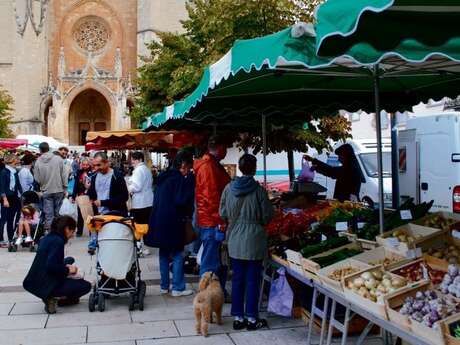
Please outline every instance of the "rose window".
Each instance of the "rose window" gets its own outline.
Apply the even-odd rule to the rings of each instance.
[[[74,41],[75,40],[79,47],[88,52],[97,52],[104,48],[107,43],[109,39],[109,31],[105,23],[101,20],[96,17],[92,17],[86,18],[78,22],[73,32]]]

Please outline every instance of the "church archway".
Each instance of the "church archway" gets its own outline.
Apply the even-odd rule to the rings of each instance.
[[[93,89],[86,89],[77,95],[73,100],[70,106],[69,113],[69,143],[72,145],[84,145],[86,142],[86,133],[89,131],[95,131],[110,130],[111,126],[111,110],[110,105],[106,98],[99,92]]]

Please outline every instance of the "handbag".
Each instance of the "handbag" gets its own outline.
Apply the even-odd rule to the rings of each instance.
[[[192,221],[191,219],[187,219],[185,223],[185,229],[184,244],[187,245],[191,243],[197,239],[197,234],[194,230],[193,226]]]

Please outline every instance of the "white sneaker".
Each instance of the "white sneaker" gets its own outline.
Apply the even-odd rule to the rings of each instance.
[[[22,237],[18,237],[15,243],[16,246],[17,244],[17,246],[21,245],[22,241]]]
[[[194,292],[192,290],[176,291],[173,290],[171,294],[172,297],[176,297],[189,296],[193,294]]]
[[[169,290],[167,289],[160,289],[160,295],[165,295],[169,293]]]
[[[26,244],[27,243],[33,242],[33,238],[32,240],[31,236],[27,236],[25,240]]]

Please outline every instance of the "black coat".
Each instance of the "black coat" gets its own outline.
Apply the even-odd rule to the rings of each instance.
[[[185,237],[185,224],[186,220],[191,218],[193,211],[195,183],[195,179],[193,174],[189,174],[185,179],[177,169],[171,169],[159,175],[157,186],[155,190],[153,206],[149,224],[149,231],[144,237],[144,242],[147,246],[162,248],[168,250],[183,250]]]
[[[29,271],[23,282],[24,289],[34,295],[44,300],[51,296],[52,291],[64,281],[68,275],[69,271],[64,262],[64,249],[65,241],[62,235],[52,232],[41,239],[35,258]]]
[[[314,159],[312,163],[316,171],[323,175],[327,176],[336,180],[334,192],[334,199],[341,201],[350,200],[350,195],[355,195],[359,200],[359,196],[361,185],[363,178],[362,172],[358,162],[356,160],[352,160],[349,164],[337,167],[333,167],[316,159]]]
[[[108,208],[111,212],[115,212],[119,213],[123,216],[127,216],[128,212],[127,207],[127,202],[129,198],[129,194],[124,176],[114,168],[110,186],[109,199],[105,200],[101,200],[101,205]],[[98,200],[97,194],[95,186],[96,178],[98,174],[94,174],[91,178],[91,185],[88,194],[89,198],[93,201]]]
[[[19,195],[17,194],[22,194],[22,189],[21,185],[19,181],[18,172],[15,172],[14,177],[15,175],[15,190],[11,192],[10,185],[10,180],[11,176],[10,171],[6,168],[5,168],[0,171],[0,195],[3,196],[12,197],[16,197]]]

